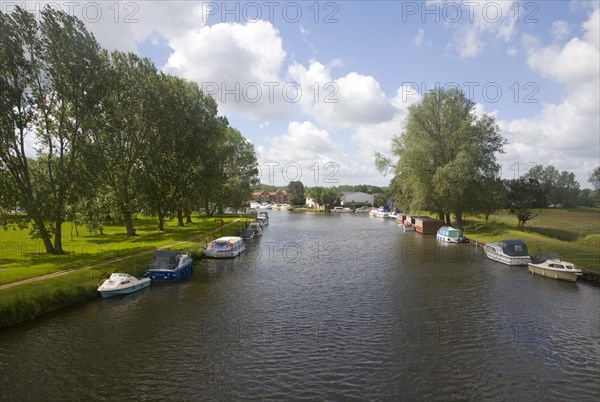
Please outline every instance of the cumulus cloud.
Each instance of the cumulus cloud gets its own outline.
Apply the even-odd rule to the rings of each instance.
[[[461,4],[460,18],[455,18],[447,15],[447,25],[456,29],[456,31],[446,50],[456,51],[461,58],[473,58],[479,55],[487,44],[495,40],[500,40],[507,42],[513,38],[515,30],[515,2],[488,0],[473,2],[458,3],[450,0],[441,1],[441,16],[448,14],[444,11],[444,7],[456,7]]]
[[[286,55],[278,32],[269,21],[258,21],[250,23],[222,23],[191,30],[169,42],[173,50],[164,71],[198,82],[206,93],[211,94],[220,105],[223,112],[239,112],[257,119],[265,119],[285,116],[287,107],[283,90],[284,86],[279,74]]]
[[[533,118],[499,122],[503,135],[511,142],[506,152],[514,160],[533,162],[546,165],[552,164],[561,170],[574,171],[581,183],[586,183],[588,174],[597,163],[600,152],[599,134],[600,130],[600,50],[598,44],[598,28],[600,21],[600,11],[596,8],[582,25],[584,33],[582,37],[571,38],[563,47],[554,44],[544,47],[530,47],[526,62],[533,71],[560,84],[565,88],[566,94],[562,102],[555,104],[546,104],[538,115]]]
[[[385,121],[393,117],[395,108],[383,92],[378,82],[372,77],[353,72],[338,78],[331,77],[330,68],[314,60],[307,68],[297,62],[288,68],[288,75],[301,86],[303,95],[299,103],[304,112],[315,118],[319,122],[329,127],[346,127],[358,124],[375,123]]]

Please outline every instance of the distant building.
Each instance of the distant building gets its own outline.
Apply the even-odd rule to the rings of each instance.
[[[259,202],[276,203],[288,203],[288,191],[281,189],[276,190],[278,191],[273,192],[269,192],[265,190],[257,191],[252,193],[252,197],[253,201]]]
[[[375,195],[361,192],[343,192],[340,197],[340,204],[346,206],[361,205],[365,204],[374,205],[374,196]]]

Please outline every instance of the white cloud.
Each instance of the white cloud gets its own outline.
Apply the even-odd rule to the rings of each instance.
[[[545,165],[552,164],[560,170],[574,171],[583,186],[587,181],[587,177],[593,166],[598,164],[600,152],[599,136],[600,132],[600,53],[598,41],[599,12],[597,8],[582,25],[584,32],[583,38],[573,38],[561,47],[555,44],[540,48],[536,47],[530,48],[527,63],[533,71],[562,85],[566,91],[565,98],[559,104],[545,104],[540,114],[532,118],[499,122],[503,135],[511,142],[506,151],[512,161],[530,162]]]
[[[561,21],[554,21],[552,26],[552,30],[551,32],[553,37],[555,41],[561,41],[568,37],[571,33],[571,31],[568,22],[560,20]]]
[[[270,22],[259,21],[245,24],[233,23],[222,23],[191,30],[180,36],[169,41],[173,50],[164,71],[198,82],[204,91],[212,95],[225,113],[239,112],[256,119],[284,117],[289,106],[283,92],[285,85],[281,80],[279,72],[286,56],[279,33]]]
[[[360,124],[381,122],[389,119],[395,114],[395,109],[380,87],[378,82],[372,77],[353,72],[335,79],[331,77],[330,68],[316,61],[312,61],[308,68],[296,63],[288,67],[288,73],[291,79],[299,83],[302,88],[303,95],[299,103],[304,112],[312,116],[319,122],[331,127],[345,127]]]
[[[456,27],[456,31],[451,41],[447,46],[447,50],[453,50],[457,52],[461,58],[474,58],[480,54],[488,42],[498,39],[507,42],[514,36],[516,19],[515,16],[514,3],[506,1],[482,0],[475,2],[457,2],[449,0],[445,0],[441,3],[446,3],[450,4],[454,7],[459,4],[462,4],[461,19],[457,21],[447,15],[447,26]]]
[[[417,47],[421,47],[423,45],[424,39],[424,30],[423,28],[419,28],[418,32],[414,39],[414,43]]]

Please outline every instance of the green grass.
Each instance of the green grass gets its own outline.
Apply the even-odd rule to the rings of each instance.
[[[468,238],[482,243],[498,241],[504,239],[521,239],[527,243],[530,254],[534,254],[540,251],[553,251],[559,254],[562,258],[590,271],[600,273],[600,209],[542,209],[535,211],[538,215],[526,224],[523,231],[518,229],[516,218],[504,211],[491,216],[487,225],[482,217],[468,217],[465,221],[465,233]]]
[[[41,240],[29,238],[28,230],[0,229],[0,285],[64,270],[73,269],[145,250],[150,250],[182,240],[198,234],[219,228],[221,224],[214,218],[203,219],[199,217],[194,217],[194,222],[183,227],[177,227],[177,221],[165,221],[165,231],[159,232],[156,228],[156,220],[152,218],[138,218],[134,221],[138,236],[127,238],[123,225],[105,225],[104,235],[90,233],[84,228],[79,228],[80,236],[76,236],[70,222],[63,224],[63,247],[66,253],[59,255],[50,255],[46,253]],[[235,216],[223,217],[225,223],[235,220]]]
[[[128,273],[138,277],[144,275],[151,256],[147,254],[105,264],[100,266],[83,268],[83,265],[76,265],[71,261],[77,261],[85,265],[111,258],[113,254],[88,255],[80,252],[83,256],[76,253],[68,261],[73,270],[63,275],[23,284],[0,290],[0,328],[15,324],[54,310],[86,300],[97,296],[97,287],[114,272]],[[82,235],[79,240],[81,246],[101,240],[105,246],[116,247],[121,242],[128,246],[120,249],[120,254],[125,254],[125,250],[137,251],[152,250],[159,246],[179,241],[197,234],[220,228],[221,224],[212,218],[205,221],[200,220],[184,228],[166,227],[166,233],[144,233],[144,230],[138,230],[139,238],[129,239],[118,232],[118,228],[113,228],[114,233],[107,232],[106,236]],[[226,227],[218,233],[201,237],[192,241],[187,241],[169,249],[185,251],[196,257],[200,256],[206,242],[217,236],[235,234],[239,225],[235,224]],[[38,253],[36,261],[40,267],[49,266],[60,268],[54,270],[64,270],[58,263],[63,256],[55,257]],[[13,266],[1,272],[5,274],[25,269],[13,260]],[[144,224],[149,225],[152,220],[137,220],[138,228],[142,229]],[[223,218],[225,223],[233,221],[236,217],[228,216]],[[23,234],[13,231],[13,238]],[[22,242],[28,240],[21,237]],[[37,270],[26,271],[32,273]]]

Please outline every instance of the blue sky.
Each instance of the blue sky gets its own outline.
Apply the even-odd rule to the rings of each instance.
[[[437,85],[457,85],[477,103],[476,113],[494,114],[508,145],[498,158],[505,178],[514,178],[535,164],[553,165],[560,170],[574,171],[582,187],[589,187],[587,176],[600,162],[600,102],[599,1],[421,1],[229,2],[164,1],[52,2],[82,19],[105,48],[134,51],[149,58],[163,71],[193,80],[218,100],[220,112],[254,144],[262,169],[261,182],[280,185],[299,178],[306,186],[368,183],[387,186],[391,177],[383,177],[374,169],[373,156],[375,151],[390,155],[391,137],[401,134],[408,106],[420,99],[421,94]],[[15,2],[2,2],[3,11],[9,11]],[[33,12],[44,3],[28,2]]]

